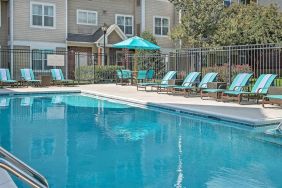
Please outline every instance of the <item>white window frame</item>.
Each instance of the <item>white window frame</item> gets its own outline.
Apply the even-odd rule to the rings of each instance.
[[[169,35],[167,34],[168,35],[164,35],[162,34],[163,32],[163,25],[162,25],[161,26],[161,35],[155,33],[155,20],[156,18],[160,18],[162,21],[162,19],[167,19],[168,21],[168,33],[170,32],[170,18],[169,17],[161,16],[153,16],[153,30],[154,36],[161,37],[169,37]],[[161,24],[162,24],[162,22],[161,20]]]
[[[49,72],[51,68],[49,69],[45,69],[45,63],[44,65],[45,61],[44,63],[45,59],[47,61],[47,55],[49,54],[53,54],[54,53],[54,49],[46,49],[36,48],[32,48],[31,51],[32,55],[31,53],[31,68],[32,68],[34,72]],[[33,56],[35,54],[33,54],[35,50],[39,51],[43,52],[41,51],[47,51],[43,54],[41,55],[45,55],[46,54],[46,59],[42,58],[41,57],[42,69],[37,69],[33,68],[33,59],[34,61]],[[50,53],[48,53],[46,52],[50,51]],[[37,58],[36,60],[38,60]],[[49,62],[45,62],[47,63]],[[52,53],[51,52],[52,50]],[[47,67],[47,64],[46,65]]]
[[[78,25],[82,25],[97,26],[98,24],[98,15],[97,11],[87,10],[79,9],[77,9],[76,13],[77,23]],[[79,12],[86,12],[87,14],[87,23],[79,22]],[[96,22],[95,24],[89,23],[88,22],[88,13],[95,13],[96,15]]]
[[[132,15],[116,14],[115,17],[115,24],[118,25],[117,23],[117,19],[120,15],[120,17],[124,17],[125,20],[126,17],[130,17],[132,20],[132,34],[126,34],[124,29],[124,31],[123,31],[126,36],[133,36],[134,34],[134,16]],[[125,28],[125,25],[124,26]]]
[[[45,3],[41,2],[31,1],[30,4],[30,27],[36,28],[49,29],[56,29],[56,5],[51,3]],[[41,5],[43,7],[42,11],[43,9],[42,16],[42,26],[33,25],[33,18],[32,9],[33,5]],[[44,26],[44,6],[52,6],[53,8],[53,25],[52,27],[48,26]]]

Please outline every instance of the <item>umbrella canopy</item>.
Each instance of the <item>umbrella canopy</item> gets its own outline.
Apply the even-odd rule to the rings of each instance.
[[[160,47],[144,39],[137,36],[130,38],[126,40],[113,45],[114,48],[119,48],[132,49],[149,50],[159,50],[160,48]]]

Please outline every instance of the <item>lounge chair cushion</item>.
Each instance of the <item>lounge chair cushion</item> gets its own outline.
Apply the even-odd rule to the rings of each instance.
[[[282,100],[282,95],[268,95],[266,96],[265,97],[265,98],[272,99],[277,99]]]

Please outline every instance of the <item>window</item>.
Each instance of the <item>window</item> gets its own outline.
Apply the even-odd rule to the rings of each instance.
[[[169,19],[164,17],[154,17],[154,31],[155,35],[163,36],[167,36],[169,31]]]
[[[231,0],[224,0],[223,2],[225,7],[229,7],[231,4]]]
[[[88,25],[97,25],[97,12],[95,11],[81,10],[77,10],[77,24]]]
[[[42,71],[49,70],[52,68],[48,66],[47,65],[47,56],[48,54],[52,54],[53,52],[53,50],[45,50],[33,49],[32,52],[32,69],[36,71]]]
[[[238,0],[239,5],[240,4],[245,4],[243,5],[250,4],[251,2],[256,3],[257,3],[257,0]]]
[[[127,15],[116,15],[116,23],[125,34],[131,36],[133,35],[133,16]]]
[[[31,3],[31,24],[32,26],[49,28],[53,28],[55,25],[55,6],[50,4],[36,3]]]

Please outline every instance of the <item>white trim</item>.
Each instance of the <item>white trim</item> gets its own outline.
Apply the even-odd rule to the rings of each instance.
[[[145,27],[146,21],[146,1],[144,0],[140,0],[142,1],[141,4],[141,32],[144,32],[146,29],[146,25]]]
[[[127,37],[123,32],[118,25],[114,24],[112,25],[108,28],[105,38],[106,36],[106,45],[107,43],[107,39],[110,34],[115,30],[117,33],[121,38],[122,39],[124,40],[128,38]],[[103,35],[94,43],[103,43],[103,41],[102,41],[104,36]]]
[[[51,3],[39,2],[35,1],[31,1],[30,4],[30,26],[31,28],[48,29],[56,29],[56,5]],[[32,9],[32,5],[41,5],[43,9],[42,10],[42,18],[43,22],[42,23],[43,25],[41,26],[39,26],[33,25],[33,20]],[[53,8],[53,27],[45,26],[44,27],[44,6],[52,6]]]
[[[153,32],[154,36],[159,37],[169,37],[169,35],[167,34],[168,35],[162,35],[164,34],[158,35],[160,34],[155,34],[155,20],[156,18],[167,19],[168,21],[168,33],[170,32],[170,17],[162,16],[153,16]],[[162,20],[161,23],[162,25]],[[162,29],[162,26],[161,27]],[[161,32],[162,34],[162,31]]]
[[[45,49],[56,50],[56,48],[66,48],[66,43],[61,43],[45,42],[40,42],[28,41],[24,41],[16,40],[15,42],[14,40],[14,45],[25,46],[30,46],[31,49],[35,48],[38,49]]]
[[[117,22],[117,17],[119,16],[124,17],[124,21],[125,21],[125,17],[131,17],[132,19],[132,34],[126,34],[125,31],[120,30],[127,36],[134,36],[134,16],[132,15],[119,14],[115,14],[115,24],[118,25]],[[124,22],[124,26],[125,28],[125,24]]]
[[[87,10],[81,9],[77,9],[76,14],[76,22],[78,25],[82,25],[97,26],[98,24],[98,15],[97,11]],[[85,12],[87,14],[87,18],[86,19],[87,23],[79,22],[79,12]],[[88,23],[88,14],[90,13],[95,13],[96,17],[96,23],[92,24],[93,23]]]

